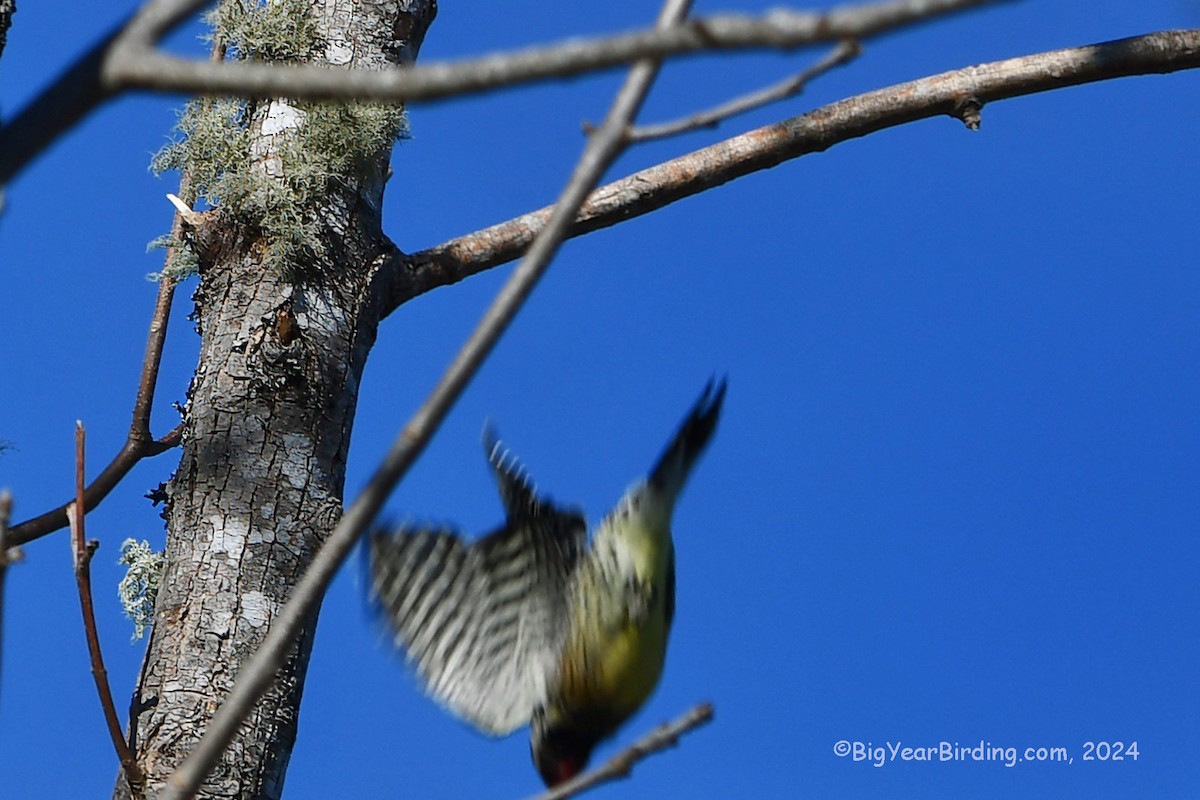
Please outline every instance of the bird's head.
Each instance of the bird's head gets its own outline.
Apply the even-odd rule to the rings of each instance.
[[[531,730],[531,752],[534,763],[547,787],[553,787],[571,779],[583,771],[599,738],[583,728],[567,724],[557,724],[548,720],[544,710],[540,707],[533,716]]]

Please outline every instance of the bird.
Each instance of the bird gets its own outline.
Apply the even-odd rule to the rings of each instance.
[[[715,432],[727,384],[710,380],[645,478],[635,482],[589,536],[586,519],[579,508],[562,506],[539,494],[524,467],[505,448],[490,425],[484,427],[483,444],[505,513],[505,523],[481,538],[468,542],[453,527],[408,525],[372,530],[366,546],[369,589],[372,601],[425,690],[446,709],[487,735],[504,736],[528,724],[533,762],[544,783],[551,788],[583,772],[596,745],[612,735],[653,694],[662,673],[675,607],[675,563],[671,524],[675,506],[691,472]]]

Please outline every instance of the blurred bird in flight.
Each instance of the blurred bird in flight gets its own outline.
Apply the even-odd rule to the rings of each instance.
[[[724,381],[707,386],[647,476],[632,487],[596,528],[589,548],[583,514],[538,496],[527,474],[487,428],[483,442],[506,514],[506,523],[486,537],[467,543],[451,529],[414,527],[372,533],[368,547],[371,592],[400,647],[428,691],[441,705],[487,734],[501,736],[529,723],[533,761],[548,787],[568,780],[584,770],[595,744],[611,736],[650,697],[661,675],[675,603],[675,566],[671,522],[676,501],[716,427],[726,388]]]

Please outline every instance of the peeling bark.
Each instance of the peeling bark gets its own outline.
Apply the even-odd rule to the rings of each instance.
[[[294,279],[263,263],[265,249],[256,232],[221,214],[214,215],[224,246],[212,262],[203,265],[195,302],[202,350],[186,408],[181,464],[167,487],[167,558],[152,635],[132,705],[130,738],[153,795],[199,738],[246,659],[258,646],[317,548],[340,516],[347,453],[359,383],[383,307],[380,264],[393,248],[382,234],[379,215],[389,150],[366,162],[358,176],[331,193],[315,213],[321,221],[323,253]],[[315,624],[313,619],[278,678],[206,782],[200,796],[218,798],[279,798],[297,729],[298,711]],[[329,63],[339,66],[380,69],[413,60],[436,10],[435,0],[314,0]],[[280,104],[261,103],[255,113],[254,159],[270,172],[275,137],[290,136],[303,119],[293,114],[281,125]],[[114,797],[138,796],[120,778]]]

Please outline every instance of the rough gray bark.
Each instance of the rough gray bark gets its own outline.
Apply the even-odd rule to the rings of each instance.
[[[346,458],[359,382],[382,312],[381,255],[393,249],[381,232],[379,215],[389,150],[385,149],[363,166],[359,176],[325,198],[326,206],[316,210],[322,222],[322,257],[292,278],[265,264],[256,232],[217,212],[203,238],[223,243],[203,264],[195,303],[202,348],[186,411],[181,465],[166,487],[167,561],[151,639],[131,710],[131,738],[152,796],[198,739],[248,656],[255,650],[313,554],[340,515]],[[204,785],[201,797],[279,798],[296,733],[300,700],[315,623],[315,617],[277,680]],[[314,0],[327,61],[338,66],[378,69],[413,60],[436,10],[435,0]],[[253,117],[255,165],[273,175],[275,137],[289,135],[300,122],[285,101],[258,104]],[[138,795],[119,778],[114,796],[124,798]]]

